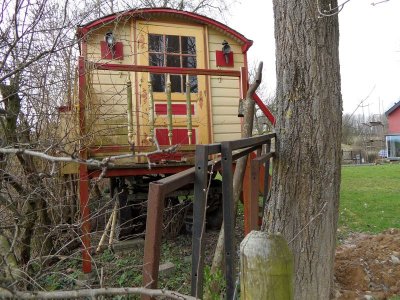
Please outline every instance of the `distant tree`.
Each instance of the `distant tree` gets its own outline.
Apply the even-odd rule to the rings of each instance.
[[[304,1],[274,0],[277,77],[276,101],[277,105],[276,144],[276,161],[274,162],[272,190],[264,221],[267,231],[276,233],[280,231],[287,240],[294,254],[295,264],[295,299],[329,299],[333,280],[333,268],[339,200],[341,150],[340,152],[342,104],[338,46],[339,40],[338,12],[337,1],[322,0],[314,2]]]
[[[271,132],[273,129],[273,125],[263,113],[257,104],[255,107],[254,124],[254,129],[257,134],[262,134],[266,132]],[[257,94],[263,102],[268,107],[270,111],[274,114],[276,113],[276,104],[274,92],[268,90],[266,82],[262,81],[259,86],[257,90]],[[256,61],[249,67],[249,81],[252,82],[255,80],[257,69],[257,65],[260,63]]]

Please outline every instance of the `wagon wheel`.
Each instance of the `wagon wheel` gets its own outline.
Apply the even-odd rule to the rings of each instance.
[[[184,222],[187,211],[188,205],[184,202],[180,202],[177,197],[170,197],[165,199],[165,207],[163,217],[163,233],[164,237],[169,238],[175,238],[181,231],[184,225]]]

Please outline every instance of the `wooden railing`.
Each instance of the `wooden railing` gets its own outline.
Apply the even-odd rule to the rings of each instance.
[[[268,163],[274,154],[270,150],[271,140],[275,138],[275,134],[267,134],[267,135],[207,145],[196,145],[195,167],[155,182],[150,183],[148,199],[147,220],[144,254],[143,279],[143,285],[148,288],[157,288],[161,246],[162,218],[164,207],[164,198],[170,193],[188,184],[194,184],[192,252],[192,279],[191,294],[202,299],[204,264],[204,217],[206,212],[207,190],[209,179],[209,171],[212,167],[215,171],[222,168],[222,178],[225,248],[225,272],[227,291],[227,299],[233,299],[236,277],[235,259],[236,259],[234,227],[235,221],[233,191],[233,182],[232,167],[237,159],[255,151],[256,155],[253,159],[255,169],[263,163]],[[258,207],[258,183],[250,187],[256,190],[251,193],[257,195],[256,200],[252,199],[249,204],[253,207],[249,212],[254,213],[254,206]],[[216,154],[220,154],[221,158],[214,161],[209,161],[209,157]],[[258,208],[255,216],[245,215],[245,218],[258,218]],[[267,183],[263,183],[267,187],[264,192],[266,196],[269,189]],[[269,181],[269,170],[267,175],[263,181]],[[141,299],[150,299],[147,295]],[[267,154],[264,150],[269,149]]]

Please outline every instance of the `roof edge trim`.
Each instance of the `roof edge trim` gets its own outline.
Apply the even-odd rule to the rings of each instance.
[[[78,37],[83,38],[90,30],[99,26],[111,23],[115,20],[123,17],[134,16],[132,17],[148,14],[162,14],[177,15],[191,19],[203,24],[207,24],[218,28],[224,31],[233,36],[242,42],[243,42],[242,48],[242,52],[246,53],[253,43],[253,41],[248,39],[243,35],[226,25],[218,21],[212,19],[205,16],[190,12],[168,8],[146,8],[144,9],[133,9],[119,13],[116,13],[102,17],[79,27],[78,27],[77,31]]]

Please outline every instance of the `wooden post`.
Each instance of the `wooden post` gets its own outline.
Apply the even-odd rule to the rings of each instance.
[[[172,145],[173,133],[173,125],[172,108],[171,87],[170,74],[168,74],[167,77],[166,91],[167,101],[167,107],[168,127],[168,131],[169,145]]]
[[[87,165],[83,164],[80,164],[79,169],[79,191],[81,219],[81,228],[82,236],[81,238],[83,246],[82,251],[82,268],[84,273],[90,273],[92,269],[91,266],[90,243],[90,233],[91,229],[90,224],[89,191],[89,179]],[[85,61],[82,55],[79,59],[79,68],[78,66],[79,77],[79,135],[81,139],[80,143],[79,158],[83,160],[87,160],[87,149],[84,143],[84,137],[86,134],[86,117],[85,112],[87,99],[86,98],[86,76]]]
[[[190,86],[189,75],[186,75],[186,103],[187,117],[188,143],[188,144],[192,144],[192,118],[191,99],[191,95]]]
[[[288,247],[287,243],[281,235],[274,235],[261,231],[251,231],[241,243],[240,248],[240,258],[241,264],[240,269],[241,299],[249,300],[252,299],[275,300],[290,300],[294,299],[293,290],[293,256]]]
[[[150,133],[150,137],[153,138],[154,138],[155,134],[155,119],[154,104],[154,100],[152,84],[151,80],[149,80],[148,83],[149,102],[149,107]]]
[[[132,100],[132,85],[130,80],[130,78],[126,84],[127,90],[127,111],[128,131],[128,141],[132,146],[134,143],[134,132],[133,119]]]

